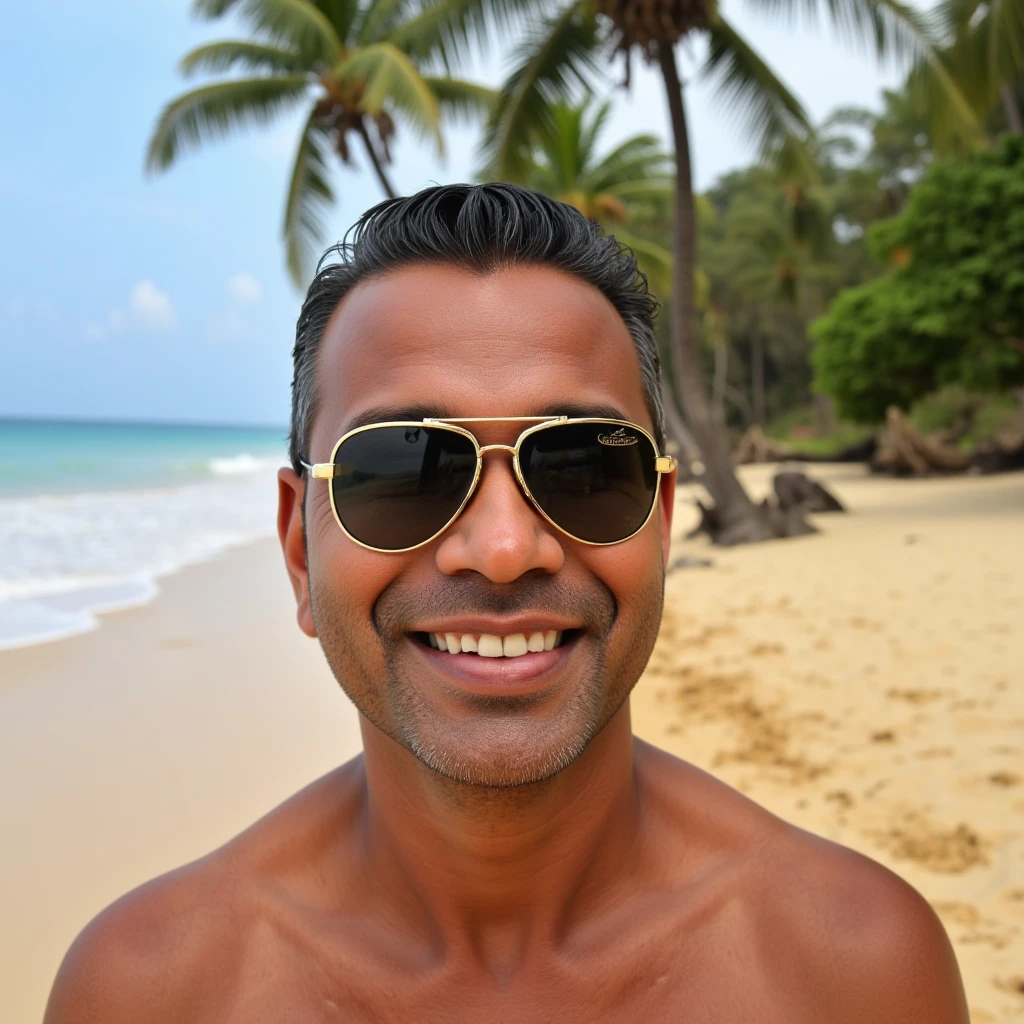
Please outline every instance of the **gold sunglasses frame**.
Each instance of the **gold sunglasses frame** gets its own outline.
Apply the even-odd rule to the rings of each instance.
[[[654,438],[644,427],[627,420],[593,417],[572,418],[567,416],[533,416],[529,417],[489,417],[427,418],[416,421],[387,421],[369,424],[347,431],[333,446],[329,462],[312,464],[299,460],[313,479],[334,480],[336,454],[345,441],[362,432],[387,427],[439,427],[469,438],[476,452],[477,462],[473,480],[462,503],[444,526],[422,542],[400,549],[379,548],[362,542],[347,530],[336,508],[333,486],[327,487],[334,518],[347,538],[361,547],[378,553],[397,554],[410,552],[429,544],[451,527],[472,499],[481,476],[484,454],[494,451],[511,452],[513,469],[522,493],[541,516],[556,529],[573,540],[589,546],[609,546],[629,540],[645,528],[657,507],[662,475],[675,471],[677,462],[674,457],[661,454]],[[526,483],[519,464],[519,450],[525,439],[552,426],[584,423],[597,423],[620,427],[628,427],[643,434],[650,442],[655,454],[656,485],[650,509],[643,523],[626,537],[614,541],[594,542],[576,536],[558,524],[544,512]],[[521,432],[514,445],[497,444],[481,445],[473,433],[458,424],[469,423],[501,423],[506,422],[531,422],[535,424]]]

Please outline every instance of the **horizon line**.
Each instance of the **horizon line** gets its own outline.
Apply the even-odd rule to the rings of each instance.
[[[235,428],[269,430],[281,430],[287,433],[290,429],[290,425],[231,422],[211,422],[176,420],[163,420],[94,418],[77,416],[68,416],[12,415],[0,414],[0,424],[7,423],[59,424],[78,425],[170,427],[205,427],[223,429]]]

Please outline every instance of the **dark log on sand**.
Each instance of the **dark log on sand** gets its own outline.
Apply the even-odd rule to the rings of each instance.
[[[811,479],[801,472],[787,471],[775,474],[773,485],[779,508],[783,510],[798,509],[811,513],[845,512],[844,506],[826,487],[817,481]]]
[[[818,529],[805,520],[805,510],[801,507],[786,509],[770,504],[766,499],[756,508],[764,526],[767,539],[779,539],[816,533]],[[700,511],[701,518],[697,526],[686,535],[686,539],[692,539],[702,534],[707,534],[713,543],[722,546],[728,546],[744,542],[745,538],[735,537],[730,529],[722,523],[717,510],[714,506],[706,506],[698,499],[696,504]]]
[[[979,444],[971,454],[970,461],[971,471],[980,474],[989,474],[1024,469],[1024,423],[1005,429],[997,433],[993,441]]]

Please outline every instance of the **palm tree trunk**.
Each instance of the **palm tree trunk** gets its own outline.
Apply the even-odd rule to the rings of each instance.
[[[388,199],[396,198],[396,193],[384,170],[364,122],[360,121],[358,130],[380,183]]]
[[[1024,134],[1024,125],[1019,107],[1011,85],[1005,81],[1000,90],[1000,95],[1004,111],[1011,133],[1019,135]]]
[[[727,544],[763,540],[766,534],[761,518],[736,476],[725,435],[716,422],[701,373],[696,324],[693,272],[696,264],[696,228],[688,134],[681,84],[672,47],[660,44],[658,51],[670,111],[676,162],[672,321],[672,362],[676,384],[688,423],[702,452],[705,471],[702,482],[715,503],[717,520],[721,527],[718,539]]]
[[[714,369],[712,393],[712,409],[718,429],[724,431],[726,426],[725,399],[728,375],[728,344],[723,338],[714,348]]]
[[[662,401],[667,435],[678,444],[680,454],[687,465],[691,474],[698,475],[703,472],[700,449],[679,410],[667,379],[667,375],[663,375],[662,384]]]
[[[766,422],[764,340],[759,327],[754,326],[751,335],[751,378],[753,413],[753,423],[764,428]]]

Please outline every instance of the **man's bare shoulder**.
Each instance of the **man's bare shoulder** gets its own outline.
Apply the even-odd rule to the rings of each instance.
[[[732,896],[744,907],[753,938],[771,977],[806,1006],[807,1019],[841,1024],[870,1020],[874,1024],[911,1020],[936,1024],[967,1024],[968,1014],[958,969],[947,935],[930,905],[915,889],[882,865],[854,851],[786,823],[718,779],[660,751],[649,762],[660,779],[654,790],[690,792],[674,799],[681,827],[697,813],[716,831]]]
[[[344,799],[353,775],[351,762],[303,789],[226,845],[199,860],[161,876],[127,893],[92,920],[75,940],[64,958],[51,992],[43,1024],[138,1024],[225,1019],[239,988],[242,970],[259,940],[254,938],[270,907],[286,887],[289,870],[303,867],[295,862],[317,857],[327,827],[325,821]]]

